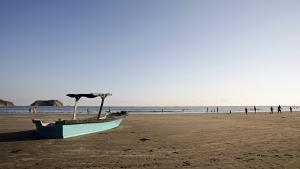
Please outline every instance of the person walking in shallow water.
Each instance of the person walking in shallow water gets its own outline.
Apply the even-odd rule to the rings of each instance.
[[[270,109],[272,115],[273,113],[273,107],[271,105]]]
[[[246,109],[245,107],[245,113],[247,116],[248,111],[247,107]]]
[[[278,109],[278,113],[282,114],[281,113],[281,106],[279,105],[277,109]]]
[[[257,106],[254,106],[254,110],[255,114],[257,110],[256,107]]]
[[[290,111],[292,114],[292,107],[290,107]]]

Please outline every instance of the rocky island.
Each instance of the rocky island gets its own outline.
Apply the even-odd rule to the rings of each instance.
[[[0,106],[14,106],[14,103],[12,102],[0,99]]]
[[[63,103],[61,101],[57,100],[39,100],[35,101],[35,102],[30,105],[32,106],[63,106]]]

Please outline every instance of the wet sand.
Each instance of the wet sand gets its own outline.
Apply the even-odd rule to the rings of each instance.
[[[72,169],[85,168],[117,169],[122,168],[156,168],[160,169],[177,168],[296,168],[300,169],[300,112],[293,113],[273,114],[264,113],[250,114],[246,115],[242,114],[184,114],[170,115],[129,115],[119,127],[110,131],[65,139],[39,139],[33,131],[34,127],[31,121],[32,115],[0,115],[0,168],[68,168]],[[41,115],[36,115],[37,118],[46,119],[54,119],[71,117],[71,115],[53,115],[49,116]],[[86,117],[81,114],[81,118]]]

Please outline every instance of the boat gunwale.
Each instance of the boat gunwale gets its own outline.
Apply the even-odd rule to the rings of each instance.
[[[63,120],[63,124],[66,125],[84,124],[93,123],[102,123],[109,122],[120,119],[125,117],[125,115],[121,115],[119,116],[108,116],[107,118],[103,119],[98,119],[94,117],[92,118],[86,119],[70,120]]]

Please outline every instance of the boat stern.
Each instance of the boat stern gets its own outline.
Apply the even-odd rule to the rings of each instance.
[[[63,121],[58,121],[47,123],[43,123],[41,120],[37,119],[33,119],[32,121],[35,125],[36,126],[36,130],[38,134],[41,138],[63,138]]]

